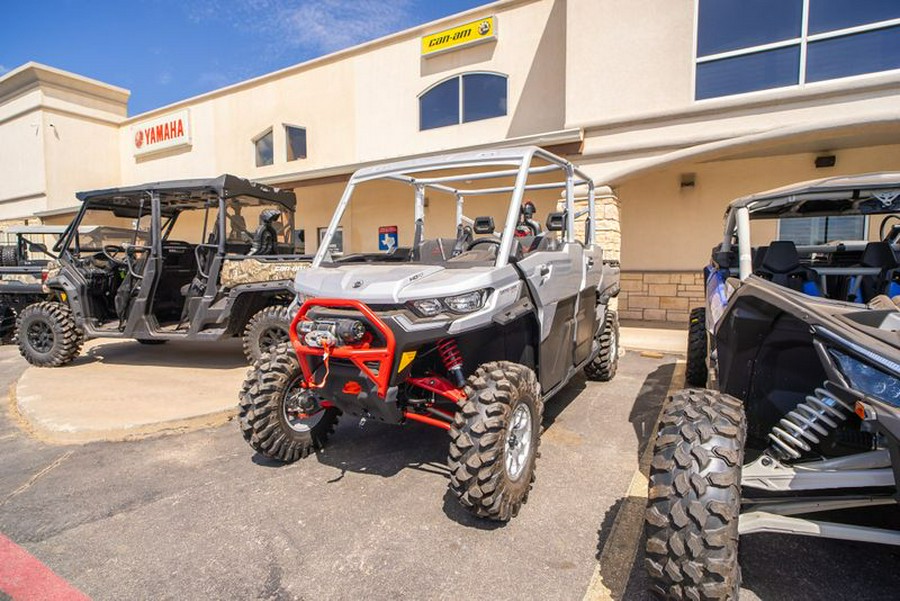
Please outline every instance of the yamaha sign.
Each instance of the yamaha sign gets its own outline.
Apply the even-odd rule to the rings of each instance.
[[[190,115],[189,110],[186,109],[171,113],[133,125],[131,129],[133,155],[136,157],[176,148],[191,146]]]

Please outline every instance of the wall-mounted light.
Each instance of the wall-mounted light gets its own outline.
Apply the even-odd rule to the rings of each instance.
[[[680,179],[680,186],[682,189],[687,188],[695,188],[696,173],[682,173]]]
[[[836,163],[836,155],[823,155],[816,157],[815,162],[815,166],[817,169],[834,167]]]

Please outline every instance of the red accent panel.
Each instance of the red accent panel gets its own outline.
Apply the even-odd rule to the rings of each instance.
[[[14,599],[38,599],[50,601],[90,601],[88,597],[57,575],[51,569],[0,533],[0,592]]]
[[[308,300],[302,305],[292,322],[289,333],[291,342],[298,357],[305,381],[312,382],[312,371],[307,359],[313,356],[324,357],[325,349],[306,346],[296,333],[297,324],[303,320],[307,320],[306,316],[309,310],[315,307],[353,309],[361,313],[383,335],[387,346],[372,349],[369,342],[364,341],[357,345],[336,346],[329,349],[330,357],[349,360],[376,384],[379,397],[384,398],[386,394],[391,375],[396,346],[394,335],[388,326],[365,304],[355,299],[331,299],[318,298]],[[374,361],[379,362],[378,375],[374,374],[364,363]]]
[[[438,427],[446,430],[450,430],[450,424],[444,421],[419,414],[406,411],[404,415],[407,419]]]
[[[429,376],[431,377],[412,378],[408,378],[407,382],[415,386],[440,395],[449,400],[456,403],[462,403],[466,398],[464,391],[456,386],[445,378],[438,376]]]

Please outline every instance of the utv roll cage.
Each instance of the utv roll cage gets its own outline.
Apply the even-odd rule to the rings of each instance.
[[[595,187],[591,178],[571,163],[538,147],[531,146],[453,154],[398,162],[361,169],[350,178],[315,256],[312,267],[317,268],[328,258],[331,242],[357,185],[374,180],[391,180],[407,184],[414,188],[415,230],[413,249],[423,242],[425,194],[429,189],[456,196],[456,227],[463,225],[463,209],[466,197],[512,193],[495,265],[501,267],[509,263],[519,213],[526,191],[565,189],[565,208],[572,219],[563,219],[565,240],[575,240],[574,222],[587,214],[585,240],[593,245],[593,225],[595,221]],[[565,175],[565,181],[540,183],[528,183],[528,176],[556,172],[561,170]],[[470,187],[476,181],[515,177],[515,184],[484,188]],[[575,210],[575,190],[582,187],[587,187],[587,209]],[[453,174],[434,176],[427,172],[453,170]],[[497,167],[497,170],[483,171],[487,167]],[[545,164],[533,165],[535,159]]]
[[[752,253],[750,231],[750,220],[834,216],[893,214],[900,212],[900,203],[896,202],[900,195],[900,172],[888,173],[873,173],[854,176],[836,177],[804,182],[737,199],[730,204],[725,215],[726,226],[721,248],[722,253],[731,252],[736,240],[738,248],[738,274],[741,280],[747,279],[752,273]]]
[[[163,230],[162,218],[169,218],[168,228],[174,224],[174,218],[183,210],[207,207],[216,202],[220,213],[224,214],[228,201],[237,199],[276,204],[284,208],[290,220],[289,226],[292,231],[296,198],[293,192],[275,188],[227,174],[216,178],[163,181],[131,186],[95,190],[75,193],[82,204],[78,214],[53,248],[58,251],[69,247],[75,231],[71,226],[81,222],[82,215],[90,208],[109,209],[118,217],[138,218],[147,215],[152,215],[151,231],[161,233],[154,243],[158,245],[168,232]],[[219,219],[217,237],[218,252],[224,253],[226,236],[224,221]],[[151,208],[153,203],[159,203],[159,213],[154,215]],[[204,231],[204,240],[209,232]]]

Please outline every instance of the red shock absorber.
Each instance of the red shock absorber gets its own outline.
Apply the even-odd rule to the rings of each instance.
[[[462,368],[463,363],[463,359],[456,340],[451,338],[445,338],[436,343],[437,348],[444,366],[455,385],[461,388],[465,385],[465,379]]]

